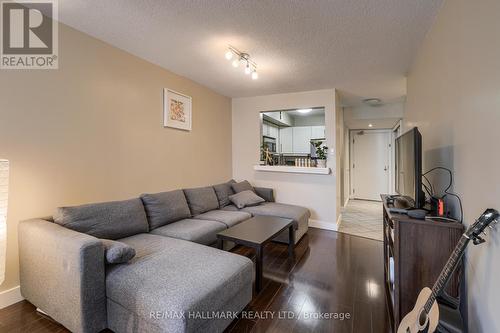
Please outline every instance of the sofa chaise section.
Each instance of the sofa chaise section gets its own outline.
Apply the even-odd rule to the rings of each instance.
[[[136,249],[136,257],[126,264],[108,267],[106,278],[106,288],[108,300],[108,327],[116,332],[219,332],[229,325],[233,318],[206,319],[217,313],[239,313],[252,299],[253,262],[245,257],[183,240],[148,234],[141,234],[119,240]]]

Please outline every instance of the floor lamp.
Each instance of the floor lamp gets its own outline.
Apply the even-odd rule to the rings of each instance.
[[[8,201],[9,170],[9,161],[0,159],[0,284],[2,284],[4,280],[5,276],[6,254],[6,236],[7,230],[6,221]]]

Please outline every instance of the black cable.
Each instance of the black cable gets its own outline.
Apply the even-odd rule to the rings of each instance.
[[[461,198],[457,195],[453,193],[449,192],[446,192],[446,194],[448,194],[457,198],[459,203],[460,211],[460,222],[463,223],[463,216],[464,216],[463,212],[463,208]]]
[[[428,188],[426,184],[422,183],[422,185],[426,191],[428,195],[432,197],[433,196],[432,191]]]
[[[448,172],[449,173],[450,181],[448,185],[444,191],[445,195],[450,195],[456,197],[459,203],[460,209],[460,222],[463,223],[463,218],[464,216],[463,211],[463,207],[461,199],[457,194],[450,192],[449,191],[453,183],[453,174],[451,170],[447,168],[439,166],[431,169],[424,173],[423,173],[422,177],[428,181],[430,183],[426,175],[436,170],[443,170]],[[434,190],[431,184],[432,191],[434,194]]]
[[[430,188],[430,193],[429,193],[432,197],[434,194],[434,190],[432,185],[428,178],[424,175],[422,176],[424,180],[426,180]],[[424,187],[428,188],[426,187],[423,183]]]
[[[447,188],[444,191],[445,194],[451,187],[453,182],[453,177],[452,172],[450,169],[443,167],[434,167],[426,172],[422,175],[423,177],[433,171],[438,170],[444,170],[448,172],[450,177],[450,181]]]

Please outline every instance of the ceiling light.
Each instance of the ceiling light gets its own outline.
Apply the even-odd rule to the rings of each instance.
[[[251,73],[252,71],[250,67],[248,62],[247,61],[247,66],[246,64],[244,71],[246,75],[247,73],[247,75]]]
[[[364,103],[370,106],[378,106],[382,105],[382,100],[379,98],[365,98],[367,99],[363,99],[363,103]]]
[[[312,109],[308,108],[310,109],[298,109],[297,111],[300,113],[304,114],[308,113],[312,111]]]
[[[373,126],[374,125],[370,123],[368,126],[368,127],[372,128]]]
[[[235,59],[231,63],[234,68],[240,67],[240,63],[245,63],[244,72],[247,75],[251,75],[252,80],[257,80],[259,76],[257,72],[257,64],[250,59],[250,55],[248,53],[242,52],[231,46],[228,46],[228,50],[225,54],[225,58],[228,60]]]

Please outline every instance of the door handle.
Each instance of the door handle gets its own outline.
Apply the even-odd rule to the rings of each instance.
[[[387,171],[388,169],[386,165],[384,168],[384,171]]]

